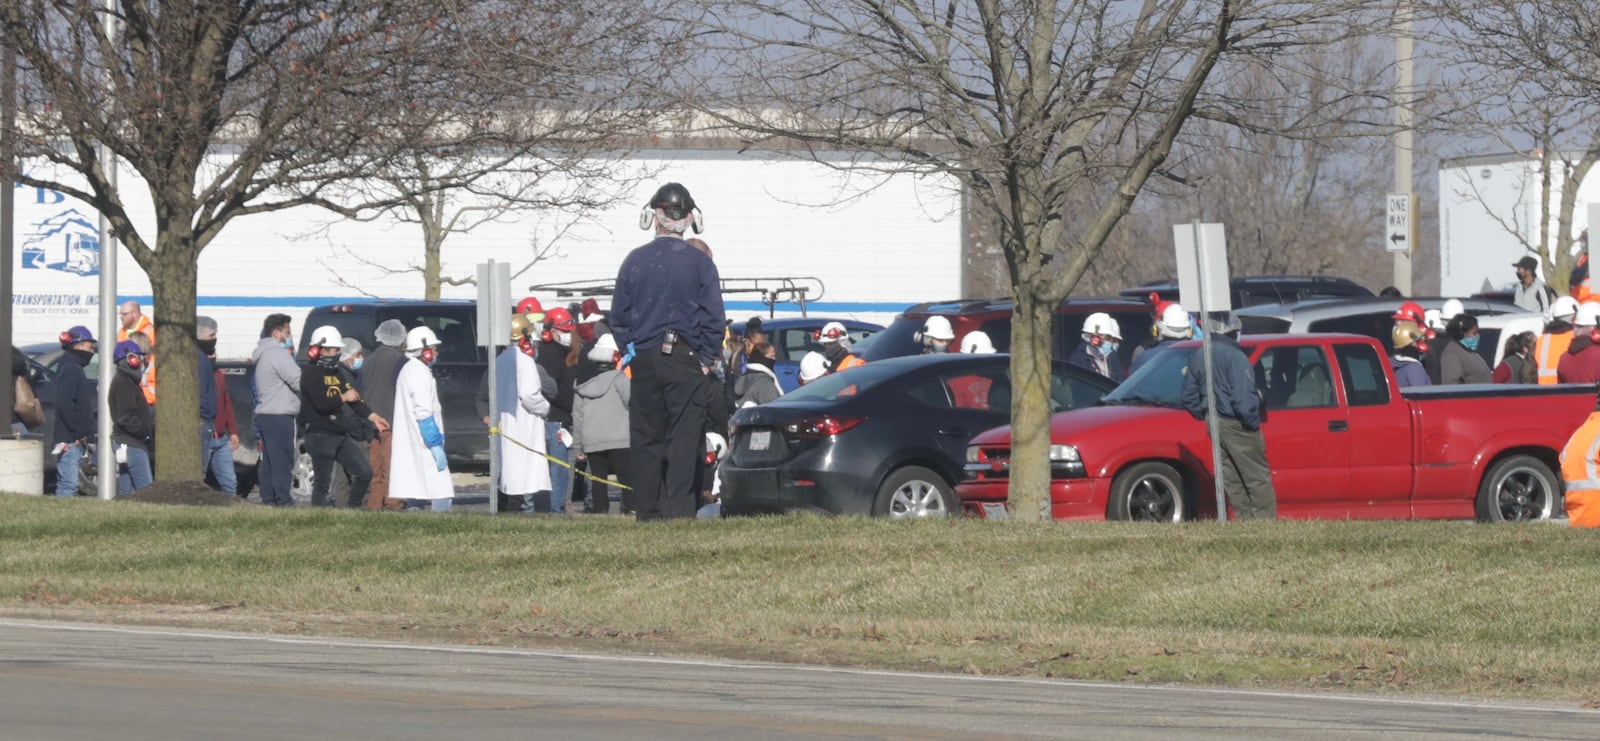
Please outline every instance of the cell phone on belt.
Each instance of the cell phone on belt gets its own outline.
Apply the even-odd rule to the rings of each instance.
[[[661,349],[662,354],[667,355],[671,355],[678,338],[675,332],[670,330],[666,332]]]

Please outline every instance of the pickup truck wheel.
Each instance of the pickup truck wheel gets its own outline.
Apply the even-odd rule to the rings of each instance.
[[[873,514],[893,519],[936,518],[950,516],[960,509],[952,487],[936,472],[920,466],[907,466],[896,470],[888,476],[880,487],[874,501]]]
[[[1560,480],[1543,461],[1528,455],[1516,455],[1496,462],[1489,470],[1481,483],[1476,502],[1476,518],[1482,522],[1500,522],[1550,519],[1556,509],[1560,488]]]
[[[1151,461],[1137,464],[1119,473],[1114,480],[1107,509],[1107,518],[1111,520],[1129,520],[1173,523],[1182,522],[1187,514],[1187,497],[1182,476],[1171,466],[1165,463]]]

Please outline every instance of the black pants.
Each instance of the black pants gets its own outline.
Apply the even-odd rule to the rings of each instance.
[[[603,479],[615,473],[621,486],[631,486],[630,450],[625,448],[586,453],[590,474]],[[609,514],[613,485],[590,481],[590,490],[589,507],[591,512],[601,514]],[[631,490],[621,489],[622,511],[628,513],[636,511],[633,505],[635,498]]]
[[[305,440],[306,450],[313,463],[312,506],[327,506],[334,503],[329,501],[328,495],[335,463],[343,468],[350,478],[347,507],[363,507],[372,476],[372,470],[366,453],[346,435],[312,430],[307,432]]]
[[[680,343],[672,355],[664,355],[656,348],[641,349],[633,362],[632,396],[630,406],[630,427],[635,511],[639,520],[694,518],[698,505],[706,420],[707,388],[713,381],[692,354]]]

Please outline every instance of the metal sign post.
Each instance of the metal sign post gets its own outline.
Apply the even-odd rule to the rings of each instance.
[[[1202,224],[1197,220],[1188,225],[1174,226],[1181,305],[1194,308],[1204,320],[1214,312],[1227,312],[1231,310],[1230,280],[1227,266],[1225,232],[1222,224]],[[1227,510],[1223,479],[1218,417],[1215,396],[1216,381],[1212,353],[1212,331],[1202,323],[1202,354],[1206,377],[1207,428],[1210,440],[1218,520],[1226,522]]]
[[[487,379],[489,402],[489,426],[496,429],[499,425],[497,375],[497,348],[500,340],[508,336],[511,310],[509,265],[491,260],[477,266],[477,345],[487,348]],[[491,514],[498,514],[501,457],[498,435],[490,434],[490,493],[489,500]]]

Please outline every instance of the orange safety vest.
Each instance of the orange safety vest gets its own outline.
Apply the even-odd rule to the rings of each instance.
[[[1571,527],[1600,527],[1600,411],[1591,413],[1566,444],[1560,456],[1561,470],[1565,492],[1565,506]]]
[[[123,328],[119,329],[118,336],[118,342],[127,340],[129,335],[134,332],[142,332],[149,338],[152,352],[156,343],[156,336],[152,320],[146,315],[141,314],[133,329]],[[146,371],[141,378],[140,385],[148,404],[152,405],[156,404],[156,382],[157,372],[153,360],[151,360]]]
[[[1538,371],[1538,384],[1543,385],[1553,385],[1559,383],[1558,372],[1558,364],[1561,357],[1569,349],[1574,336],[1573,329],[1558,333],[1545,333],[1540,335],[1537,341],[1535,355]]]
[[[852,354],[847,356],[840,363],[835,372],[845,370],[865,364],[865,361]]]

